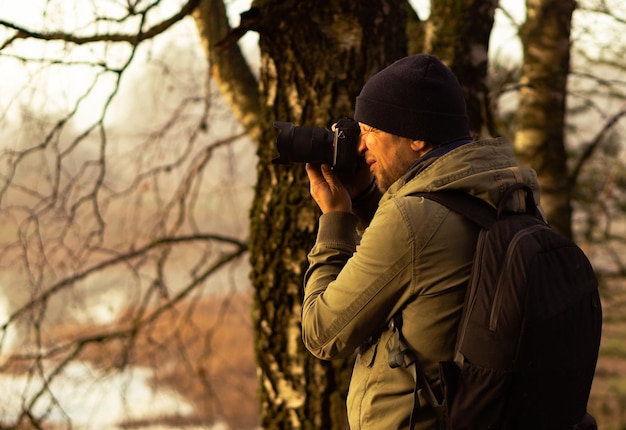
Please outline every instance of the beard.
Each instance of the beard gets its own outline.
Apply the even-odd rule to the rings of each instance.
[[[384,193],[388,190],[390,186],[405,174],[407,170],[412,164],[412,162],[407,160],[401,159],[396,159],[389,167],[382,168],[375,173],[375,176],[377,181],[377,185],[380,191]]]

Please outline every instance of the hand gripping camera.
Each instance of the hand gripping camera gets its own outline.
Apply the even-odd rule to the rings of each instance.
[[[359,123],[351,119],[345,118],[336,122],[334,131],[321,128],[296,126],[288,122],[274,122],[274,126],[280,130],[276,140],[276,146],[279,156],[272,160],[273,164],[308,163],[317,164],[330,164],[333,170],[340,172],[354,172],[357,164],[357,149],[360,132]]]

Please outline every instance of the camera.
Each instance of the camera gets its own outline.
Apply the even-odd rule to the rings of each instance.
[[[344,118],[336,122],[334,131],[322,128],[296,126],[288,122],[274,122],[274,127],[280,130],[276,140],[276,146],[279,156],[272,160],[272,164],[310,163],[315,164],[330,164],[332,169],[338,172],[354,172],[357,164],[357,149],[360,132],[359,123],[349,118]]]

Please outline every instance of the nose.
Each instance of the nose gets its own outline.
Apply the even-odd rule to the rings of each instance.
[[[361,133],[358,139],[358,141],[357,150],[359,155],[364,156],[367,149],[366,140],[363,133]]]

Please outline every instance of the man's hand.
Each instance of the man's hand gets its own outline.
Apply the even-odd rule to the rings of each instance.
[[[357,159],[356,169],[354,173],[347,173],[345,172],[335,173],[340,181],[349,192],[351,199],[354,199],[366,190],[370,188],[374,180],[374,176],[370,171],[364,157],[360,156]]]
[[[314,165],[306,163],[306,171],[310,181],[310,191],[311,195],[321,209],[323,213],[338,211],[348,212],[352,212],[352,206],[350,193],[331,169],[328,164]]]

